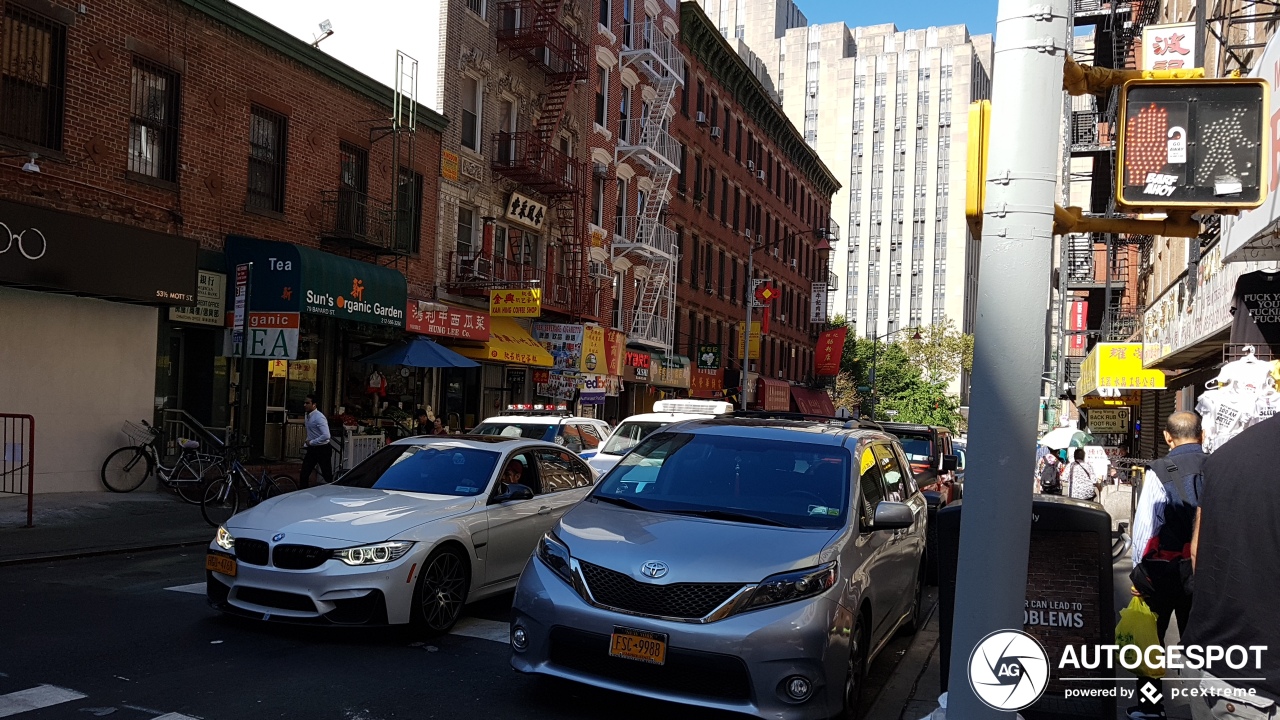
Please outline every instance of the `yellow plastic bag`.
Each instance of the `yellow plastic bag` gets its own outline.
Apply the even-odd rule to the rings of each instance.
[[[1145,658],[1146,647],[1162,644],[1157,632],[1157,618],[1141,597],[1134,596],[1128,607],[1120,612],[1120,618],[1115,630],[1116,643],[1120,646],[1133,645],[1141,649]],[[1163,678],[1165,669],[1150,667],[1144,664],[1133,671],[1136,675],[1152,678]]]

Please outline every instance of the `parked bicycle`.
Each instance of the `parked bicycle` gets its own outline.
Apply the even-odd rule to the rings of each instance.
[[[200,442],[190,439],[177,439],[179,453],[171,465],[165,465],[160,448],[162,431],[143,420],[141,424],[126,422],[122,429],[134,444],[122,447],[109,454],[101,468],[101,481],[109,491],[121,493],[131,492],[141,486],[153,473],[164,486],[174,491],[187,503],[201,504],[207,482],[221,476],[221,456],[199,452]]]
[[[297,489],[296,481],[287,474],[269,475],[265,467],[257,477],[253,476],[234,454],[239,448],[228,448],[224,461],[230,462],[224,477],[208,484],[200,504],[202,513],[206,521],[214,527],[220,526],[242,509],[247,509],[262,501]]]

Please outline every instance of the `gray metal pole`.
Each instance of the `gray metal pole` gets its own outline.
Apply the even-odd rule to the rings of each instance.
[[[1032,488],[1026,473],[1034,467],[1041,370],[1045,351],[1045,308],[1049,297],[1053,211],[1059,173],[1061,90],[1068,17],[1067,0],[999,0],[994,58],[991,137],[1001,139],[990,146],[980,265],[969,433],[969,481],[963,505],[950,662],[948,717],[960,720],[1012,717],[981,702],[974,693],[968,675],[969,657],[982,637],[997,630],[1022,628],[1031,524]]]

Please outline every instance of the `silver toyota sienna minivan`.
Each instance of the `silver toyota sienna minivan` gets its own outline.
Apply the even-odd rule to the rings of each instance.
[[[517,671],[554,676],[623,692],[774,718],[856,717],[861,687],[869,662],[899,628],[913,630],[920,625],[927,507],[900,446],[892,435],[854,421],[846,423],[760,417],[725,417],[674,424],[646,438],[539,542],[517,585],[511,629],[512,663]]]

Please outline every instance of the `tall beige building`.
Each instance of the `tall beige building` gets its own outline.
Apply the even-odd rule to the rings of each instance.
[[[963,25],[901,31],[891,24],[852,28],[842,23],[810,25],[790,0],[700,0],[729,41],[739,40],[739,51],[760,68],[788,116],[843,184],[833,200],[832,217],[843,228],[841,241],[832,257],[832,314],[842,314],[856,323],[858,332],[867,337],[950,319],[967,332],[972,330],[977,280],[977,239],[969,236],[964,216],[964,200],[968,103],[991,96],[992,36],[971,36]]]

